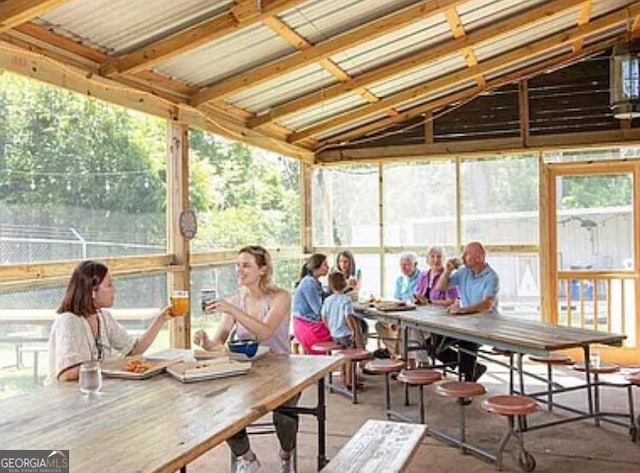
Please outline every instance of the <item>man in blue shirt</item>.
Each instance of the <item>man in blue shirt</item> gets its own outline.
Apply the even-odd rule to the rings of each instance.
[[[486,251],[480,242],[475,241],[466,244],[462,257],[464,266],[458,268],[453,260],[448,260],[445,271],[438,282],[439,290],[445,290],[450,287],[457,286],[461,299],[448,307],[448,312],[454,315],[472,314],[482,312],[497,313],[499,285],[499,277],[486,261]],[[487,369],[485,365],[477,363],[477,357],[475,353],[479,347],[476,343],[458,340],[446,339],[440,341],[441,350],[435,353],[438,359],[444,362],[455,363],[458,359],[458,354],[449,346],[455,344],[469,352],[461,351],[459,369],[463,374],[466,381],[477,381]]]
[[[394,298],[403,301],[413,301],[413,296],[420,273],[418,269],[418,256],[412,252],[405,252],[400,255],[400,265],[401,275],[397,278],[395,283]],[[398,357],[400,353],[399,330],[397,326],[381,322],[376,322],[375,329],[378,334],[379,339],[394,357]]]

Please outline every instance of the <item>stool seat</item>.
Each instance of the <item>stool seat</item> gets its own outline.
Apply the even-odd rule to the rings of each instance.
[[[327,341],[325,342],[321,342],[313,344],[311,348],[315,351],[326,352],[330,352],[335,350],[339,350],[343,348],[343,346],[338,343],[331,341]]]
[[[484,400],[482,403],[482,407],[489,412],[510,416],[526,415],[537,411],[539,407],[537,403],[534,399],[527,396],[517,395],[496,395]]]
[[[343,349],[336,352],[343,355],[346,359],[355,361],[359,361],[371,359],[373,355],[372,353],[366,350],[362,349]]]
[[[373,373],[388,373],[399,372],[404,366],[404,362],[400,360],[390,359],[374,359],[366,364],[365,369]]]
[[[640,386],[640,373],[634,373],[636,374],[632,374],[625,376],[625,380],[626,380],[632,384]]]
[[[562,354],[555,353],[551,353],[547,356],[530,355],[529,358],[532,361],[541,363],[552,364],[572,364],[573,360],[569,356]]]
[[[466,382],[452,381],[443,383],[437,386],[436,391],[441,396],[461,398],[468,398],[486,394],[486,388],[481,384],[473,382]]]
[[[615,364],[602,364],[597,367],[590,367],[590,372],[596,374],[609,374],[614,373],[619,371],[619,366]],[[580,363],[582,364],[577,364],[573,366],[574,370],[582,372],[586,371],[585,363]]]
[[[441,373],[432,370],[426,369],[414,369],[408,370],[404,369],[398,374],[397,380],[403,383],[411,385],[428,385],[433,383],[442,379]]]

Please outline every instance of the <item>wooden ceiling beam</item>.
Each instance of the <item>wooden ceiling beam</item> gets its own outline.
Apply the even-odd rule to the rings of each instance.
[[[443,12],[448,8],[462,3],[466,0],[440,0],[436,1],[424,1],[381,18],[350,31],[317,44],[311,48],[296,53],[211,85],[205,88],[193,97],[191,103],[196,106],[212,100],[221,99],[238,92],[265,82],[278,76],[320,61],[340,52],[405,27],[416,22]]]
[[[587,0],[582,6],[577,23],[577,25],[581,25],[585,24],[589,22],[591,18],[592,8],[592,0]],[[584,43],[584,39],[580,39],[575,41],[573,45],[573,52],[578,51],[582,48]]]
[[[306,0],[262,0],[262,13],[255,15],[247,13],[242,2],[227,11],[211,19],[166,38],[161,39],[140,49],[109,61],[100,68],[100,74],[110,78],[120,74],[136,72],[150,68],[172,57],[182,54],[242,28],[258,22],[263,18],[279,14],[305,1]]]
[[[587,147],[598,147],[636,144],[640,143],[640,128],[582,132],[541,135],[531,136],[527,147],[523,148],[519,137],[466,140],[459,140],[429,144],[404,145],[332,150],[324,151],[316,155],[316,163],[323,166],[348,162],[352,164],[358,164],[383,161],[388,163],[394,160],[437,159],[450,159],[454,156],[459,157],[466,157],[503,154],[543,151],[549,149],[581,149]]]
[[[357,109],[331,119],[302,131],[294,133],[287,140],[293,143],[316,135],[323,134],[332,129],[342,127],[347,122],[360,120],[377,113],[386,108],[395,106],[427,96],[468,81],[479,75],[489,74],[509,67],[529,58],[552,51],[557,48],[571,43],[580,38],[600,33],[627,21],[628,16],[640,13],[640,2],[632,5],[599,18],[585,25],[574,27],[568,30],[553,34],[544,39],[522,46],[483,62],[474,67],[455,72],[418,86],[407,89],[384,98],[376,103],[363,106]]]
[[[565,54],[557,58],[552,58],[540,63],[505,75],[487,82],[485,87],[475,86],[437,99],[401,112],[398,117],[391,117],[379,120],[341,133],[319,143],[319,149],[324,149],[328,147],[384,129],[394,124],[425,114],[434,114],[436,119],[435,110],[447,105],[462,101],[467,101],[474,98],[483,93],[543,72],[549,69],[567,65],[585,57],[608,48],[620,41],[624,36],[622,35],[614,38],[599,42],[579,51]]]
[[[47,29],[42,26],[32,23],[25,23],[8,32],[0,35],[0,39],[6,42],[20,47],[31,52],[83,69],[89,74],[94,73],[101,64],[108,60],[108,56],[102,52],[91,48]],[[187,98],[194,90],[183,84],[151,71],[143,71],[137,74],[124,75],[114,80],[122,83],[176,102],[185,103]]]
[[[445,14],[449,26],[455,39],[457,39],[465,36],[466,34],[464,27],[457,11],[455,8],[449,8]],[[462,49],[463,57],[467,65],[470,67],[476,66],[478,62],[474,51],[472,47],[466,47]],[[486,81],[483,76],[478,76],[475,80],[478,85],[482,87],[482,86],[486,85]]]
[[[0,33],[8,30],[58,7],[70,0],[6,0],[0,3]]]
[[[367,86],[418,67],[425,63],[431,62],[471,47],[497,39],[511,32],[527,25],[539,22],[570,9],[578,7],[585,0],[556,0],[550,3],[511,17],[471,32],[463,37],[437,45],[432,46],[421,52],[412,55],[406,58],[364,73],[345,83],[337,84],[289,101],[282,105],[273,107],[269,113],[263,114],[249,121],[248,126],[254,128],[317,105],[325,101],[331,100],[352,92],[356,89]]]

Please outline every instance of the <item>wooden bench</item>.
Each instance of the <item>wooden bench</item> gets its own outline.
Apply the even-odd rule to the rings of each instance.
[[[393,473],[405,471],[427,432],[427,425],[375,420],[368,420],[337,454],[321,471],[325,473],[345,473],[376,472]]]

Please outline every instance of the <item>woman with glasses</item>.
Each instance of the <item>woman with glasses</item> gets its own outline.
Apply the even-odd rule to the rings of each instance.
[[[80,364],[87,361],[98,361],[114,358],[121,354],[128,355],[142,354],[153,342],[165,322],[171,318],[169,306],[160,311],[144,334],[139,338],[132,337],[121,324],[116,321],[107,309],[113,306],[115,291],[107,266],[102,263],[94,261],[85,261],[78,265],[73,272],[61,304],[57,311],[58,315],[53,324],[49,340],[49,378],[51,382],[78,380]]]
[[[260,246],[247,246],[238,251],[236,266],[236,276],[239,287],[239,294],[227,300],[219,299],[210,301],[205,304],[205,313],[222,312],[222,318],[215,334],[210,339],[205,331],[199,330],[194,335],[194,343],[201,346],[206,350],[211,350],[225,343],[235,329],[235,339],[258,339],[262,346],[268,346],[271,353],[282,354],[290,354],[289,335],[289,323],[291,300],[289,292],[272,283],[274,269],[271,257],[267,250]],[[292,472],[292,453],[295,448],[298,428],[298,416],[276,409],[273,413],[273,422],[280,444],[279,460],[281,472]],[[235,457],[235,472],[253,472],[259,469],[260,464],[251,448],[246,430],[242,430],[226,441]],[[298,394],[283,404],[283,407],[291,407],[296,405],[299,398]]]

